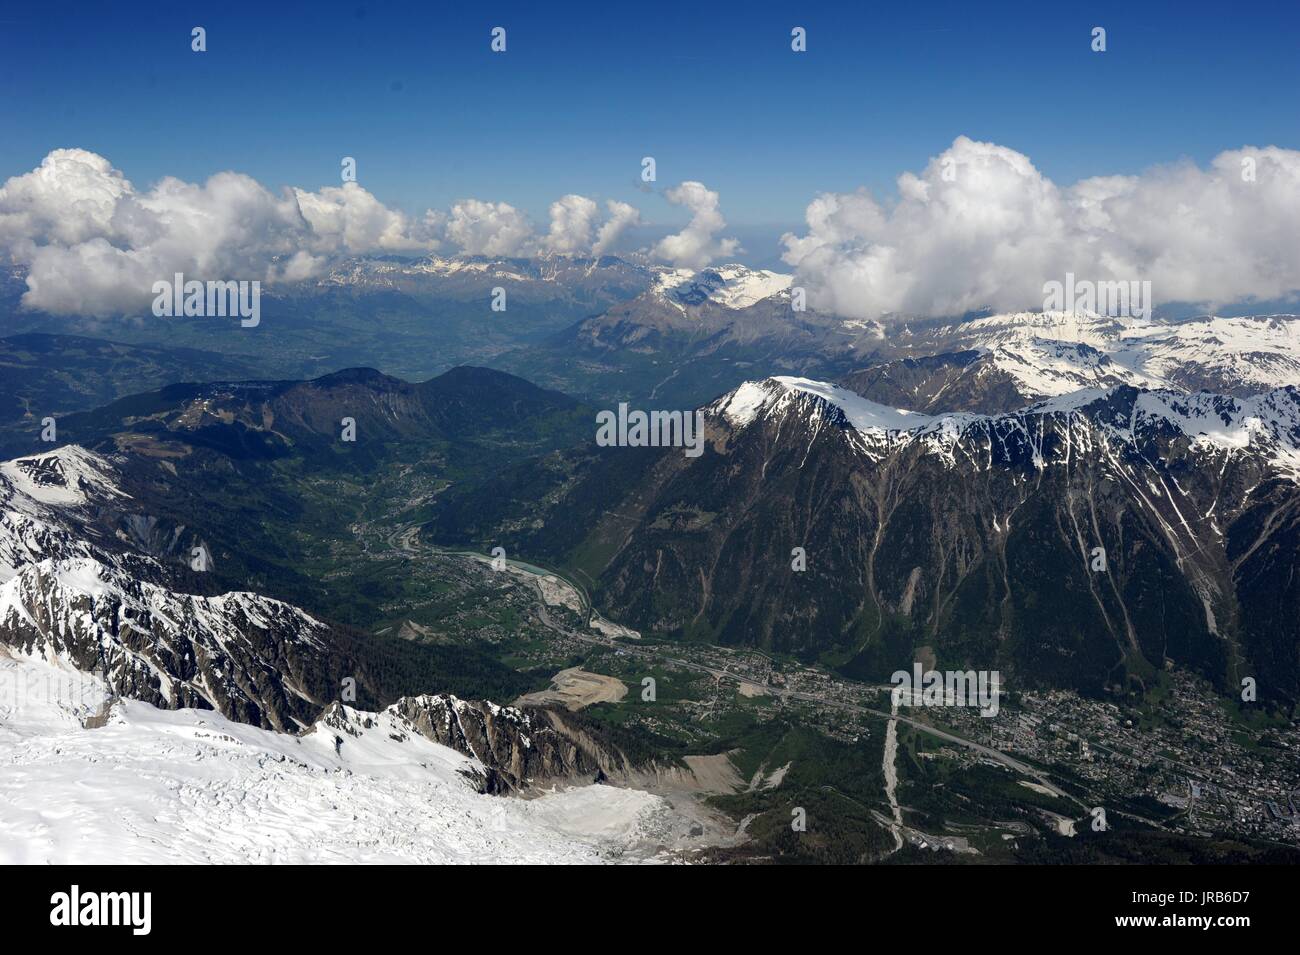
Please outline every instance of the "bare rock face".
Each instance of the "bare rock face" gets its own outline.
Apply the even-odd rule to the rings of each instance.
[[[629,774],[629,762],[619,749],[549,709],[503,707],[490,702],[462,700],[451,694],[405,696],[377,714],[325,701],[337,682],[330,667],[341,657],[329,627],[288,604],[247,592],[212,597],[183,594],[129,576],[90,558],[31,563],[0,587],[0,644],[19,654],[55,661],[102,678],[114,694],[170,709],[186,707],[217,710],[230,719],[284,732],[331,731],[339,743],[370,730],[421,736],[475,760],[468,774],[481,793],[514,794],[542,781],[592,782]]]
[[[231,719],[281,731],[295,731],[309,722],[321,708],[310,690],[315,659],[325,652],[328,627],[290,605],[251,593],[233,593],[212,597],[175,593],[161,586],[133,578],[90,558],[29,564],[0,588],[0,642],[22,654],[64,663],[102,678],[114,693],[165,708],[191,707],[216,710]]]
[[[622,755],[595,740],[575,738],[550,710],[502,707],[487,701],[466,701],[447,694],[403,698],[393,707],[407,718],[425,737],[478,759],[485,771],[484,792],[513,792],[544,780],[596,781],[604,776],[602,765],[624,762]]]
[[[568,725],[558,713],[545,709],[504,707],[485,701],[468,701],[449,694],[405,696],[379,714],[360,712],[335,702],[328,707],[316,725],[330,731],[354,736],[385,723],[400,733],[411,732],[473,758],[477,764],[467,773],[481,792],[497,794],[517,793],[544,781],[598,782],[607,776],[606,769],[625,775],[629,762],[615,747]]]

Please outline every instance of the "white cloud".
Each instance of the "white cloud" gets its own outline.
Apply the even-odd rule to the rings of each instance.
[[[549,209],[550,217],[550,228],[544,244],[549,251],[570,254],[590,251],[595,223],[599,213],[599,207],[593,199],[571,193],[552,203]]]
[[[446,228],[447,237],[465,253],[492,256],[512,256],[530,254],[534,241],[533,229],[526,216],[514,207],[504,202],[487,202],[475,199],[457,201],[452,207]]]
[[[984,306],[1006,309],[1042,307],[1044,281],[1062,280],[1067,271],[1092,280],[1151,280],[1155,302],[1219,303],[1282,297],[1300,289],[1300,152],[1274,148],[1245,148],[1220,154],[1206,170],[1189,163],[1154,169],[1139,176],[1091,178],[1067,187],[1056,186],[1017,151],[960,137],[918,176],[907,172],[898,178],[899,200],[886,209],[865,192],[819,195],[806,209],[807,233],[784,236],[785,260],[796,268],[796,283],[807,287],[813,307],[851,317],[872,318],[891,312],[946,315]],[[1243,180],[1242,159],[1255,160],[1255,181]]]
[[[591,251],[594,256],[604,255],[614,247],[622,235],[630,227],[641,223],[639,210],[627,203],[609,199],[606,204],[610,216],[600,228]]]
[[[523,213],[506,203],[466,199],[453,205],[446,227],[446,237],[464,253],[492,256],[532,256],[543,252],[570,255],[599,255],[608,250],[628,226],[639,222],[639,212],[627,203],[607,201],[608,218],[596,228],[600,220],[599,205],[594,199],[569,193],[549,206],[549,229],[543,237],[535,236],[531,223]]]
[[[1041,307],[1044,281],[1062,280],[1066,272],[1094,280],[1151,280],[1155,302],[1219,303],[1287,297],[1300,289],[1300,151],[1247,147],[1222,153],[1204,168],[1185,162],[1130,176],[1095,177],[1064,187],[1049,180],[1021,152],[961,137],[918,173],[899,176],[897,201],[886,205],[865,192],[818,195],[807,208],[805,234],[783,236],[784,252],[813,307],[857,318],[888,314],[953,314],[986,305],[1002,309]],[[141,192],[105,158],[78,148],[52,151],[37,169],[0,184],[0,252],[29,270],[25,305],[53,312],[103,316],[141,310],[151,299],[152,283],[180,271],[192,277],[298,281],[319,275],[341,257],[379,252],[419,253],[447,243],[464,252],[488,255],[604,254],[641,218],[633,205],[608,200],[603,211],[595,200],[571,193],[551,204],[548,231],[539,237],[525,214],[507,203],[468,199],[418,217],[387,207],[355,182],[321,189],[272,192],[247,176],[224,171],[197,185],[169,177]],[[655,244],[652,254],[677,266],[699,268],[738,251],[737,240],[718,237],[726,227],[717,193],[692,180],[666,191],[666,199],[691,211],[689,224]],[[1242,176],[1242,160],[1254,161],[1254,181]]]
[[[0,254],[28,268],[25,306],[53,312],[101,317],[141,311],[153,299],[152,284],[179,271],[194,279],[239,279],[294,282],[317,277],[342,257],[378,253],[419,253],[438,249],[446,239],[463,253],[496,256],[533,255],[543,250],[577,255],[607,249],[639,215],[625,203],[608,202],[609,218],[602,224],[595,200],[568,194],[551,206],[550,232],[540,242],[525,214],[506,203],[467,199],[456,203],[448,213],[432,210],[417,218],[390,208],[354,181],[314,192],[293,188],[276,195],[246,175],[223,171],[199,185],[168,177],[142,193],[103,157],[78,148],[51,151],[39,168],[0,184]]]
[[[317,194],[298,189],[293,190],[302,214],[315,234],[325,245],[341,248],[354,254],[377,250],[396,252],[428,251],[438,246],[436,235],[443,225],[435,213],[429,212],[418,224],[410,222],[404,213],[387,208],[372,195],[354,182],[349,182],[340,187],[325,187]]]
[[[46,238],[71,245],[110,233],[114,213],[120,198],[133,193],[131,184],[100,155],[77,149],[59,149],[50,153],[34,171],[8,180],[0,190],[0,242],[18,243]]]
[[[678,267],[702,268],[718,258],[733,255],[739,248],[738,241],[730,238],[718,240],[713,237],[724,228],[726,223],[719,209],[719,195],[697,181],[685,181],[663,193],[669,202],[687,207],[692,213],[692,219],[681,232],[664,237],[655,245],[652,253]]]
[[[298,280],[316,275],[339,255],[382,251],[431,249],[436,246],[428,222],[411,223],[404,214],[387,209],[355,183],[314,193],[290,189],[277,196],[247,176],[225,171],[199,185],[168,177],[141,193],[104,158],[81,149],[54,150],[35,171],[9,179],[0,189],[0,246],[10,258],[29,267],[24,305],[53,312],[103,316],[139,311],[150,301],[153,282],[179,272],[198,279]]]

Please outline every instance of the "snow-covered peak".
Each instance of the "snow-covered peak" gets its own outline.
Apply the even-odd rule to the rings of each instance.
[[[484,282],[529,283],[548,283],[559,286],[593,281],[598,285],[605,277],[616,283],[640,276],[642,281],[647,273],[645,267],[611,255],[589,256],[547,252],[536,256],[432,255],[416,259],[393,257],[356,258],[339,264],[316,284],[321,286],[376,287],[380,288],[421,287],[420,282],[433,279],[450,281],[435,287],[450,288],[466,285],[476,288]]]
[[[412,272],[446,276],[461,275],[479,275],[490,276],[513,281],[527,281],[528,277],[504,260],[479,257],[455,257],[445,258],[432,256],[410,267]]]
[[[948,348],[974,349],[986,354],[992,365],[1012,377],[1025,395],[1037,398],[1065,394],[1082,387],[1110,387],[1122,384],[1145,388],[1208,389],[1238,392],[1300,384],[1300,316],[1282,315],[1228,318],[1212,316],[1180,321],[1118,317],[1072,312],[1024,312],[994,315],[938,328],[932,334]]]
[[[742,429],[761,419],[782,419],[793,410],[806,417],[814,431],[825,426],[828,410],[843,415],[858,444],[875,457],[880,450],[918,442],[951,458],[953,446],[962,441],[985,443],[1016,433],[1039,442],[1048,426],[1069,429],[1079,424],[1123,444],[1164,436],[1187,438],[1192,448],[1257,455],[1279,473],[1300,482],[1300,391],[1290,387],[1240,398],[1202,392],[1189,395],[1166,389],[1081,389],[1006,414],[988,415],[967,412],[931,415],[879,404],[834,384],[780,375],[763,381],[746,382],[710,406],[709,413],[722,416],[733,428]]]
[[[0,587],[0,642],[12,653],[98,674],[119,693],[166,707],[206,706],[247,722],[282,728],[292,726],[320,708],[309,689],[296,683],[300,660],[323,655],[328,628],[302,611],[280,601],[243,591],[208,597],[174,592],[86,556],[28,563]]]
[[[1162,323],[1149,320],[1112,317],[1086,311],[1028,311],[995,314],[940,328],[938,334],[964,335],[990,342],[1020,340],[1032,337],[1087,344],[1100,348],[1115,338],[1128,334],[1140,334],[1149,329],[1162,327]]]
[[[1186,383],[1197,374],[1213,376],[1224,381],[1237,381],[1260,387],[1300,386],[1300,315],[1244,317],[1208,317],[1177,323],[1140,336],[1126,335],[1129,347],[1143,354],[1143,371],[1151,377]]]
[[[126,502],[130,497],[118,487],[116,472],[106,459],[77,446],[65,446],[46,453],[0,462],[0,584],[10,579],[24,566],[47,558],[99,557],[107,562],[115,559],[102,547],[95,546],[83,531],[83,513],[100,505]]]
[[[661,268],[655,270],[655,291],[667,300],[679,305],[699,305],[706,301],[736,309],[749,307],[764,299],[787,292],[791,285],[793,276],[766,270],[751,269],[742,265],[732,264],[698,270]]]
[[[1215,395],[1204,392],[1187,395],[1165,390],[1141,392],[1135,400],[1129,433],[1140,433],[1143,428],[1169,428],[1192,439],[1194,445],[1243,452],[1254,450],[1266,453],[1276,468],[1300,482],[1300,395],[1293,387],[1240,398]]]
[[[21,499],[47,505],[77,505],[86,503],[92,496],[125,496],[115,485],[112,467],[104,458],[75,445],[67,445],[48,452],[0,462],[0,499],[7,507]]]
[[[735,427],[745,427],[761,416],[784,413],[792,397],[804,394],[812,395],[843,411],[850,424],[861,433],[874,434],[912,430],[923,427],[932,420],[929,416],[904,409],[893,408],[870,401],[837,385],[798,377],[778,376],[761,381],[746,382],[712,406],[713,411],[720,414]]]
[[[395,704],[379,712],[371,712],[334,702],[302,736],[304,743],[318,754],[343,761],[349,766],[417,777],[427,771],[431,762],[466,778],[483,773],[484,767],[478,759],[427,739]]]

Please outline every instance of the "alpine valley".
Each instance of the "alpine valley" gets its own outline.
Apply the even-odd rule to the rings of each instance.
[[[195,318],[114,326],[20,310],[21,274],[0,282],[0,301],[11,314],[0,354],[0,820],[0,861],[151,861],[1296,862],[1300,850],[1300,315],[1127,317],[1052,312],[849,320],[797,307],[793,276],[733,264],[694,270],[558,255],[358,258],[266,298],[255,330]],[[703,448],[599,446],[596,417],[619,406],[702,414]],[[890,692],[893,673],[925,669],[998,674],[999,708],[905,706]],[[509,293],[508,322],[489,309],[493,288]],[[1089,826],[1094,806],[1106,806],[1109,826]]]

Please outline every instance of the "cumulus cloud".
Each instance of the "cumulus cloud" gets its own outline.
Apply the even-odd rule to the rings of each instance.
[[[139,311],[151,301],[153,283],[181,271],[189,278],[294,282],[318,277],[342,257],[379,253],[415,254],[434,251],[449,243],[462,253],[495,256],[535,255],[542,251],[582,255],[606,250],[639,215],[630,205],[610,201],[604,222],[594,199],[569,194],[551,205],[549,233],[539,239],[526,215],[507,203],[465,198],[446,213],[432,209],[417,217],[388,207],[354,181],[312,192],[294,187],[275,194],[248,176],[223,171],[199,185],[168,177],[141,192],[104,157],[78,148],[51,151],[38,168],[0,184],[0,256],[27,267],[26,306],[51,312],[102,317]]]
[[[505,256],[524,255],[531,251],[534,241],[533,229],[526,216],[514,207],[505,202],[487,202],[476,199],[465,199],[452,206],[446,229],[447,237],[465,253],[490,256]]]
[[[43,239],[69,244],[83,242],[109,233],[119,198],[134,193],[131,185],[105,158],[83,150],[59,149],[50,153],[34,171],[8,180],[0,190],[0,240],[13,244],[34,243]]]
[[[688,268],[703,268],[719,257],[730,256],[740,248],[736,239],[714,239],[726,224],[719,208],[719,195],[697,181],[685,181],[663,193],[669,202],[686,207],[693,216],[683,231],[663,237],[653,248],[654,255],[676,266]]]
[[[627,203],[609,199],[606,204],[609,216],[597,233],[596,240],[591,249],[593,255],[599,256],[607,253],[613,248],[627,229],[641,223],[639,210]]]
[[[411,222],[404,213],[387,208],[371,194],[354,182],[349,182],[340,187],[327,187],[314,194],[297,188],[293,190],[299,208],[318,242],[327,247],[340,248],[353,253],[372,251],[409,252],[430,250],[438,246],[437,234],[443,228],[443,218],[430,210],[421,221]]]
[[[639,212],[627,203],[607,201],[608,216],[601,222],[600,207],[594,199],[571,193],[553,202],[549,208],[549,228],[544,236],[536,236],[527,217],[511,205],[470,199],[454,204],[446,228],[446,237],[466,253],[494,256],[528,256],[544,253],[572,255],[604,254],[629,226],[639,222]]]
[[[549,233],[545,241],[545,246],[549,251],[570,254],[589,251],[592,244],[592,236],[599,213],[599,207],[593,199],[571,193],[552,203],[549,209],[550,219]]]
[[[52,312],[104,316],[139,310],[150,298],[153,282],[180,272],[199,279],[298,280],[316,275],[339,255],[383,251],[432,249],[437,245],[427,224],[388,209],[355,183],[314,193],[294,189],[275,195],[248,176],[224,171],[197,185],[168,176],[142,193],[103,157],[76,148],[52,151],[35,171],[11,178],[0,187],[0,249],[29,269],[24,305]]]
[[[886,208],[865,192],[820,195],[806,208],[807,233],[783,236],[784,260],[796,268],[796,283],[806,287],[813,307],[851,317],[875,318],[888,313],[949,315],[988,305],[1000,309],[1041,308],[1044,281],[1063,281],[1066,272],[1095,281],[1150,280],[1155,301],[1215,304],[1288,296],[1300,288],[1300,152],[1275,148],[1246,148],[1222,153],[1204,170],[1188,162],[1155,169],[1138,176],[1096,177],[1062,188],[1043,175],[1025,155],[1004,147],[960,137],[920,173],[899,176],[897,202]],[[1253,177],[1243,176],[1244,161],[1253,168]]]

